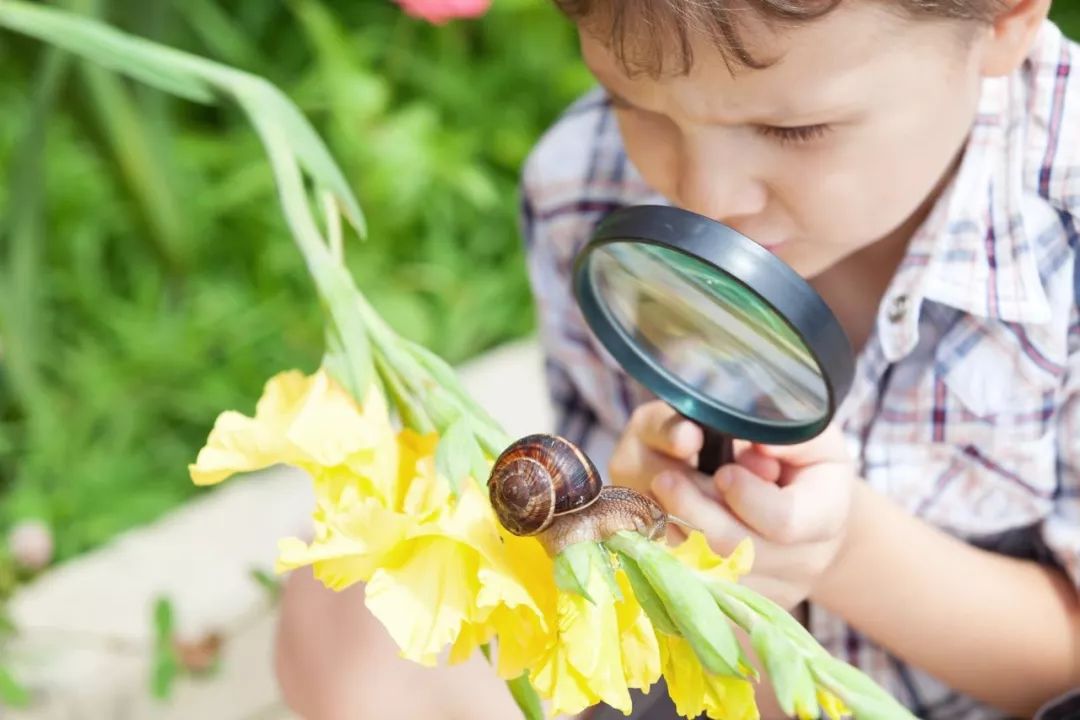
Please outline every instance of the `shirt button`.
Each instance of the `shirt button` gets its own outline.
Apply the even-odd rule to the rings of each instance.
[[[907,312],[909,301],[907,294],[902,294],[894,297],[890,304],[887,315],[889,321],[895,324],[903,320]]]

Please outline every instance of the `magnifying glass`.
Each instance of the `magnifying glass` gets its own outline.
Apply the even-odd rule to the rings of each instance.
[[[851,385],[855,362],[848,337],[822,298],[797,273],[763,247],[729,227],[705,217],[673,207],[641,205],[620,209],[605,217],[574,262],[574,296],[592,332],[629,375],[705,431],[705,444],[698,457],[698,469],[707,475],[733,459],[732,440],[736,438],[774,445],[808,441],[826,428]]]

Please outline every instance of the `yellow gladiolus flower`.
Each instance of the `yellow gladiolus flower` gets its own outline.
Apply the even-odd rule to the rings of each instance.
[[[370,388],[362,410],[352,399],[322,368],[311,377],[294,370],[282,373],[269,380],[251,418],[234,411],[226,411],[218,417],[207,441],[188,471],[196,485],[214,485],[234,474],[253,471],[279,464],[286,464],[307,470],[315,482],[317,493],[336,499],[344,485],[355,484],[360,495],[374,497],[387,504],[393,501],[396,488],[398,461],[396,436],[384,398],[376,388]]]
[[[730,720],[756,720],[758,713],[755,701],[754,685],[746,679],[709,673],[702,665],[688,641],[683,638],[658,632],[664,677],[668,686],[668,691],[680,715],[694,718],[705,712],[709,717]],[[753,563],[753,546],[749,540],[742,541],[729,556],[724,557],[714,553],[700,532],[692,532],[684,542],[670,548],[671,554],[689,567],[703,574],[735,582],[750,569]]]
[[[314,537],[309,544],[295,537],[280,540],[278,572],[311,564],[315,577],[336,591],[366,581],[366,604],[400,646],[402,657],[431,666],[448,646],[451,662],[462,661],[498,634],[500,638],[499,670],[502,677],[515,677],[543,652],[549,640],[543,605],[553,604],[552,564],[537,541],[504,533],[483,492],[471,478],[461,484],[460,496],[452,499],[449,482],[436,474],[434,458],[439,436],[394,429],[382,394],[372,388],[362,409],[323,369],[308,378],[295,371],[280,374],[268,382],[253,419],[231,411],[222,414],[190,470],[194,483],[217,484],[231,475],[284,463],[304,469],[311,477],[315,488]]]
[[[704,712],[711,718],[730,720],[756,720],[759,716],[755,700],[754,686],[750,681],[737,677],[716,675],[705,670],[687,640],[681,637],[658,633],[664,677],[667,683],[669,693],[678,713],[686,718],[695,718]]]
[[[303,469],[312,479],[316,503],[311,540],[281,539],[277,567],[279,573],[310,564],[317,579],[336,591],[364,581],[367,608],[382,622],[406,659],[431,667],[446,655],[451,663],[467,660],[481,645],[497,644],[497,674],[509,680],[525,672],[552,714],[575,713],[601,702],[630,713],[630,688],[648,689],[663,674],[680,715],[753,720],[758,717],[751,681],[708,673],[686,639],[656,631],[623,568],[600,568],[609,551],[591,543],[566,550],[592,554],[584,594],[556,588],[554,564],[536,539],[512,536],[499,524],[482,485],[474,478],[459,479],[456,496],[435,465],[440,437],[394,428],[384,396],[373,386],[360,406],[324,369],[310,376],[292,370],[269,380],[252,418],[236,412],[222,412],[190,471],[195,484],[213,485],[232,475],[283,463]],[[687,541],[665,551],[698,575],[734,582],[752,566],[753,546],[746,540],[726,559],[712,552],[701,533],[692,533]],[[827,714],[836,719],[844,709],[838,698],[820,689],[817,698]]]
[[[599,569],[593,567],[585,590],[589,598],[577,593],[560,590],[556,599],[554,630],[546,652],[533,666],[531,680],[541,697],[551,700],[551,713],[575,714],[592,705],[603,702],[628,714],[632,706],[628,688],[648,689],[660,676],[660,652],[656,636],[648,617],[637,601],[624,572],[618,571],[615,576],[622,599],[617,597]]]

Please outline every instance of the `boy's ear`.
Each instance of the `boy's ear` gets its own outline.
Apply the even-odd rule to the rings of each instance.
[[[994,20],[992,25],[987,31],[985,51],[983,56],[982,71],[983,75],[989,77],[1007,75],[1014,71],[1023,61],[1028,53],[1036,35],[1049,13],[1051,0],[1008,0],[1008,7]]]

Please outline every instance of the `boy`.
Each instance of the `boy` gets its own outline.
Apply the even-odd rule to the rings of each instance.
[[[652,492],[668,511],[703,529],[714,549],[727,554],[742,537],[753,537],[756,560],[748,584],[801,615],[825,649],[867,672],[921,718],[978,719],[1030,715],[1080,683],[1080,338],[1075,240],[1080,223],[1080,80],[1071,68],[1076,51],[1047,20],[1048,0],[558,0],[580,29],[583,57],[603,88],[576,103],[539,143],[524,173],[522,215],[551,388],[562,411],[559,432],[582,445],[614,483]],[[832,307],[859,353],[856,380],[831,429],[803,446],[750,448],[712,478],[694,477],[700,434],[627,378],[590,336],[569,290],[569,264],[603,215],[620,206],[648,202],[669,203],[723,221],[770,249],[809,281]],[[353,597],[323,598],[317,627],[298,627],[310,579],[296,578],[285,603],[279,659],[285,696],[307,717],[516,717],[505,693],[480,664],[439,674],[405,667]],[[336,668],[341,683],[295,669],[307,656]],[[421,706],[422,692],[392,692],[394,685],[434,687],[434,699]],[[325,714],[304,701],[314,696],[333,707]],[[779,717],[763,691],[762,716]],[[671,717],[657,704],[647,717]]]

